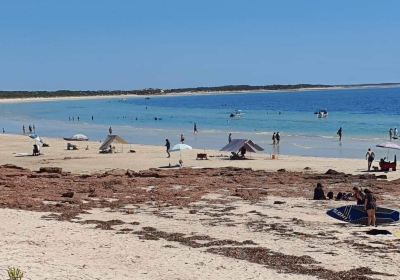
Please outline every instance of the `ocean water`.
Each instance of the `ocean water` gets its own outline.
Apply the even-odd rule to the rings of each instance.
[[[22,133],[22,125],[35,124],[36,132],[43,137],[66,137],[78,133],[84,133],[94,140],[104,139],[108,132],[108,127],[112,126],[114,133],[133,143],[163,145],[166,137],[173,143],[179,142],[179,134],[184,133],[187,143],[197,148],[218,149],[227,143],[228,133],[232,133],[234,138],[247,138],[252,139],[265,148],[267,154],[274,152],[291,155],[363,158],[367,149],[388,140],[388,129],[397,127],[400,131],[400,88],[371,88],[363,89],[281,92],[264,92],[183,96],[141,97],[100,99],[94,100],[77,100],[4,104],[0,104],[0,129],[4,128],[9,133]],[[274,148],[271,144],[271,136],[274,131],[279,131],[281,135],[281,144]],[[320,119],[313,113],[320,108],[329,110],[328,118]],[[232,119],[228,116],[235,110],[242,110],[243,114],[239,119]],[[336,133],[339,127],[343,127],[343,140],[339,143]],[[193,123],[196,122],[199,134],[193,135]],[[387,151],[376,148],[376,153],[384,156]]]

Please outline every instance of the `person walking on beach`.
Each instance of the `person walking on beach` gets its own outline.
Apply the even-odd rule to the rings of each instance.
[[[389,130],[389,139],[392,140],[393,136],[393,130],[391,127]]]
[[[183,145],[185,139],[183,134],[181,134],[180,137],[180,141]]]
[[[194,129],[194,134],[197,134],[198,132],[197,128],[197,124],[195,123],[194,122],[193,131]]]
[[[23,125],[22,127],[23,135],[27,134],[26,133],[25,126]]]
[[[365,200],[364,209],[367,213],[368,217],[367,226],[373,225],[371,226],[376,226],[376,207],[377,209],[376,203],[376,199],[375,197],[370,190],[366,189],[364,190],[365,194]]]
[[[29,124],[28,128],[30,135],[32,132],[32,126],[30,125]]]
[[[231,143],[232,139],[232,133],[229,133],[228,138],[228,143]]]
[[[113,135],[112,134],[113,131],[111,125],[109,128],[109,135]]]
[[[166,141],[165,146],[166,148],[167,158],[170,158],[170,152],[169,151],[171,146],[170,143],[169,139],[164,140]]]
[[[81,117],[77,116],[77,120],[79,123],[80,118]]]
[[[279,145],[280,141],[280,136],[279,132],[277,132],[275,137],[276,139],[276,144]]]
[[[366,158],[368,161],[368,171],[370,171],[372,163],[373,163],[375,156],[374,152],[369,148],[366,154]]]
[[[398,131],[397,128],[394,128],[393,133],[394,138],[397,139],[398,135]]]
[[[276,134],[277,133],[273,132],[272,139],[272,144],[275,145],[276,145]]]
[[[91,117],[92,122],[94,119],[93,114]]]
[[[337,132],[338,137],[339,135],[339,141],[341,141],[342,137],[342,128],[341,126]]]

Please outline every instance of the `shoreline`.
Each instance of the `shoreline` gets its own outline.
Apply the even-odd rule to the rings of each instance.
[[[0,104],[9,104],[31,102],[47,102],[60,101],[83,100],[89,100],[129,98],[164,97],[190,96],[213,95],[230,95],[252,93],[284,93],[295,93],[311,91],[330,91],[334,90],[365,89],[370,89],[374,88],[378,89],[385,88],[400,88],[400,83],[395,85],[376,85],[354,86],[343,86],[321,87],[291,89],[264,90],[266,89],[254,90],[221,91],[201,91],[179,92],[175,92],[163,94],[145,94],[141,95],[135,94],[126,94],[104,95],[83,96],[49,97],[38,97],[16,98],[0,98]]]

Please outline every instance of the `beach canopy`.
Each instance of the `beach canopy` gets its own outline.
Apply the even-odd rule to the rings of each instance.
[[[264,149],[250,140],[246,139],[232,139],[230,143],[229,143],[220,150],[220,151],[233,152],[237,152],[243,147],[245,147],[247,152],[254,152],[263,151]]]
[[[108,135],[107,137],[102,144],[99,149],[100,150],[102,151],[107,150],[112,143],[124,144],[128,144],[128,142],[127,142],[119,136],[117,135]]]
[[[73,135],[74,136],[68,138],[64,138],[64,140],[71,141],[88,141],[89,139],[86,135],[82,134],[77,134]]]
[[[39,136],[37,134],[33,133],[31,134],[28,135],[28,136],[33,139],[37,138]]]
[[[388,142],[384,143],[376,145],[376,147],[391,149],[393,149],[400,150],[400,145],[397,144],[392,142]]]
[[[168,151],[173,152],[185,150],[191,150],[192,148],[191,146],[184,144],[177,144],[175,145]]]

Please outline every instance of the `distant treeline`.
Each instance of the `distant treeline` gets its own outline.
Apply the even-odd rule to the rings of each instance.
[[[114,90],[110,91],[106,90],[86,91],[73,91],[69,90],[47,91],[0,91],[0,99],[15,98],[40,98],[63,97],[74,97],[97,96],[133,95],[165,95],[171,93],[196,92],[198,93],[205,92],[225,92],[246,91],[269,90],[296,90],[301,89],[324,88],[336,87],[333,85],[311,84],[296,84],[294,85],[266,85],[262,86],[240,85],[231,85],[212,87],[198,87],[188,88],[166,89],[161,89],[151,88],[136,90]],[[391,86],[400,85],[397,83],[384,83],[380,84],[369,84],[347,85],[340,85],[340,87],[349,87],[372,86]]]

